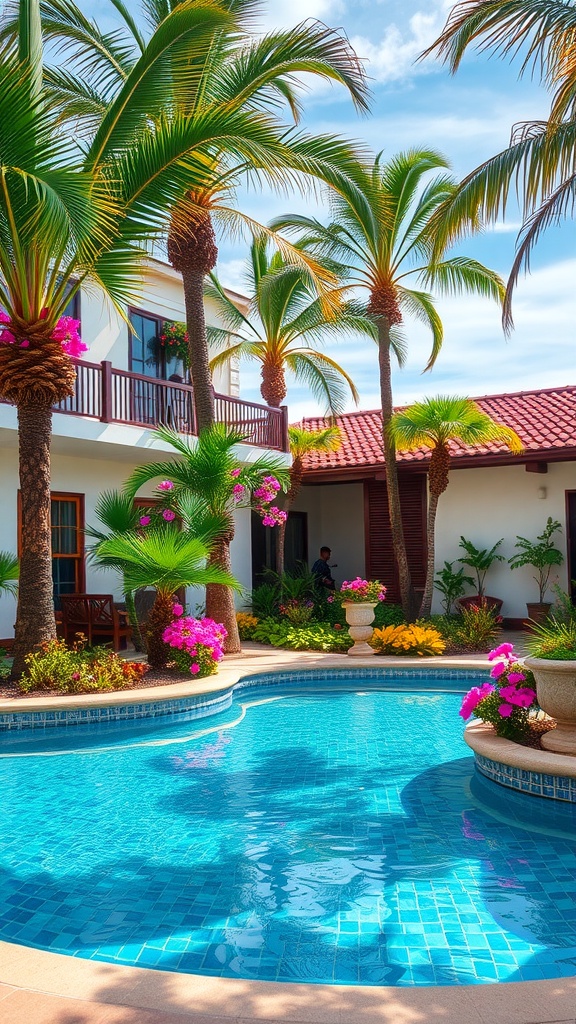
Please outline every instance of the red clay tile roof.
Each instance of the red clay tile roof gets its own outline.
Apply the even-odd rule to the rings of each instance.
[[[497,422],[513,428],[522,440],[525,450],[523,462],[576,457],[576,386],[485,396],[473,400]],[[354,468],[382,466],[381,414],[379,410],[343,414],[337,421],[342,433],[343,443],[337,452],[324,454],[311,454],[305,458],[305,473],[315,473],[321,471],[350,470]],[[477,457],[495,463],[515,460],[503,443],[495,443],[474,447],[451,443],[451,455],[457,466],[459,459],[472,464]],[[429,448],[421,448],[410,452],[398,451],[398,461],[408,468],[412,464],[425,462],[429,456]],[[327,426],[323,418],[305,418],[301,425],[311,430]]]

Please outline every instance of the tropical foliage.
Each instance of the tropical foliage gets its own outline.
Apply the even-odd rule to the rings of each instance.
[[[378,654],[416,656],[430,656],[443,654],[446,644],[440,632],[433,627],[415,623],[409,624],[391,625],[375,630],[369,643]]]
[[[17,681],[20,692],[43,691],[70,694],[102,692],[128,688],[139,683],[148,668],[142,662],[126,661],[105,647],[88,648],[84,637],[70,647],[62,640],[57,639],[45,642],[37,650],[26,657],[26,673]]]
[[[282,405],[287,395],[286,373],[293,375],[295,381],[308,386],[317,400],[331,416],[343,411],[348,393],[357,403],[358,394],[353,381],[341,366],[319,349],[324,340],[363,333],[375,337],[375,327],[357,302],[345,301],[345,291],[338,287],[320,293],[308,269],[289,260],[278,251],[272,251],[266,234],[257,234],[253,239],[245,274],[245,288],[250,304],[250,312],[246,316],[225,291],[214,273],[205,286],[205,294],[215,305],[224,327],[208,327],[208,339],[214,349],[223,350],[211,360],[211,369],[227,364],[233,358],[253,360],[261,364],[261,393],[265,402],[274,407]]]
[[[286,30],[253,36],[254,18],[263,5],[255,0],[186,0],[180,3],[144,2],[140,20],[120,0],[110,0],[124,24],[114,33],[104,33],[69,0],[59,5],[45,2],[44,35],[49,44],[56,44],[57,61],[45,71],[49,101],[59,115],[92,140],[91,151],[99,155],[110,144],[126,170],[136,161],[173,180],[167,256],[183,278],[197,421],[201,429],[215,421],[202,293],[203,278],[215,267],[218,252],[213,219],[230,229],[252,221],[236,210],[235,191],[248,178],[277,185],[291,183],[306,188],[312,174],[336,184],[346,172],[355,149],[332,136],[310,137],[290,124],[300,116],[301,104],[295,81],[301,72],[343,85],[359,109],[366,109],[366,81],[362,66],[344,34],[311,19]],[[60,68],[62,52],[66,54],[67,70]],[[195,34],[190,33],[191,17],[195,19]],[[288,122],[280,115],[283,107],[288,111]]]
[[[448,486],[450,463],[450,442],[457,442],[470,447],[497,442],[504,444],[515,454],[520,454],[523,450],[522,442],[514,430],[493,420],[468,398],[456,396],[429,397],[394,414],[390,424],[390,430],[396,447],[409,450],[424,448],[431,449],[428,477],[427,546],[427,568],[425,585],[419,615],[426,616],[430,615],[434,586],[435,556],[435,525],[439,498]]]
[[[501,303],[504,292],[503,283],[497,274],[471,258],[437,252],[435,214],[455,193],[458,184],[446,171],[448,164],[442,155],[432,150],[421,149],[401,152],[386,162],[378,155],[370,166],[359,165],[349,186],[345,181],[328,196],[333,219],[327,227],[316,219],[300,216],[279,217],[272,226],[301,232],[300,246],[318,256],[339,265],[351,284],[369,291],[368,311],[377,325],[378,351],[386,480],[392,534],[404,612],[410,618],[414,612],[414,597],[403,534],[394,441],[389,426],[393,413],[392,378],[392,355],[403,365],[408,344],[402,326],[405,317],[417,319],[426,325],[432,335],[432,347],[426,370],[433,366],[442,345],[443,329],[431,289],[444,294],[476,293]]]
[[[16,596],[18,592],[19,566],[18,558],[10,552],[6,551],[0,551],[0,594],[3,592]]]
[[[535,541],[517,535],[515,546],[517,550],[516,554],[509,558],[509,563],[512,569],[528,566],[537,569],[537,575],[533,577],[537,583],[539,595],[539,602],[543,604],[550,582],[552,567],[561,565],[564,560],[563,553],[554,546],[553,536],[563,528],[558,520],[548,517],[544,530]]]
[[[491,221],[505,214],[511,190],[515,190],[522,206],[523,224],[518,237],[517,251],[508,283],[504,312],[505,327],[512,327],[511,303],[513,291],[522,270],[528,270],[534,248],[544,231],[574,212],[574,150],[576,131],[576,8],[572,0],[483,0],[464,0],[455,5],[440,36],[423,55],[436,54],[456,73],[467,50],[473,46],[483,51],[491,51],[501,57],[520,58],[520,73],[537,73],[553,95],[548,119],[526,121],[514,126],[508,148],[486,161],[467,176],[445,206],[437,222],[439,244],[446,244],[461,227],[463,220],[475,225],[480,215]]]
[[[261,456],[249,463],[240,466],[236,448],[245,438],[241,432],[217,424],[201,431],[197,442],[181,438],[178,433],[166,427],[158,428],[154,435],[173,449],[176,457],[143,465],[134,470],[126,484],[126,491],[132,498],[144,484],[159,479],[158,496],[164,499],[168,493],[170,506],[164,513],[176,514],[197,533],[200,529],[211,545],[209,566],[231,578],[231,562],[230,547],[235,531],[234,510],[241,507],[253,507],[259,510],[266,525],[272,525],[281,520],[280,509],[271,503],[278,488],[287,486],[288,474],[279,457]],[[233,595],[225,579],[207,579],[206,612],[208,617],[223,625],[227,633],[225,649],[229,653],[240,650]]]

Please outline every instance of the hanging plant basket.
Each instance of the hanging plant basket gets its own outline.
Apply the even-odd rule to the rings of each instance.
[[[162,331],[152,342],[154,348],[153,355],[154,361],[158,361],[158,358],[162,352],[166,352],[166,357],[171,360],[179,360],[183,363],[185,368],[189,368],[189,336],[184,322],[179,322],[165,321],[162,326]]]

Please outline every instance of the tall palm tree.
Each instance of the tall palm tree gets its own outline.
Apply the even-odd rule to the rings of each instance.
[[[303,479],[303,467],[305,456],[314,453],[327,453],[337,451],[341,444],[341,434],[339,428],[335,426],[331,426],[318,430],[308,430],[299,426],[288,427],[289,449],[292,456],[292,462],[289,472],[289,486],[284,499],[284,509],[289,513],[301,488]],[[284,573],[285,557],[285,540],[286,522],[282,522],[277,526],[276,542],[276,571],[280,577]]]
[[[272,226],[306,233],[300,243],[319,256],[337,261],[348,271],[350,281],[369,292],[368,310],[377,325],[378,352],[386,477],[392,537],[404,612],[411,619],[414,612],[414,596],[403,533],[394,440],[388,428],[393,414],[392,373],[391,356],[395,356],[402,367],[406,352],[406,339],[401,327],[405,316],[421,320],[432,334],[432,350],[426,369],[433,367],[443,342],[443,327],[430,288],[445,294],[474,292],[501,302],[505,288],[498,275],[475,260],[462,256],[433,256],[435,240],[434,213],[454,192],[457,186],[455,179],[443,172],[448,166],[446,159],[434,150],[413,150],[399,153],[386,162],[378,155],[371,165],[358,167],[351,190],[332,191],[330,199],[333,221],[327,226],[309,217],[295,216],[278,218]],[[430,172],[442,171],[430,179]]]
[[[309,386],[315,398],[324,405],[328,414],[334,415],[344,411],[347,392],[357,403],[358,394],[352,379],[335,360],[318,350],[318,345],[328,338],[363,332],[375,337],[375,326],[356,302],[345,302],[345,290],[337,287],[320,296],[307,268],[289,261],[278,251],[271,252],[267,235],[259,233],[254,236],[246,266],[246,284],[252,315],[243,314],[225,291],[214,273],[205,285],[205,295],[214,302],[224,327],[207,327],[207,337],[213,349],[223,349],[210,362],[212,371],[235,358],[255,360],[261,364],[261,393],[265,402],[272,407],[281,407],[287,395],[286,372],[291,373],[297,381]]]
[[[103,116],[90,146],[80,147],[76,133],[63,130],[42,75],[42,52],[38,0],[22,0],[11,28],[7,28],[0,51],[0,300],[2,324],[0,331],[0,395],[17,406],[19,430],[19,464],[23,545],[15,642],[14,676],[25,670],[24,656],[36,645],[55,636],[51,567],[50,506],[51,407],[74,392],[75,371],[71,355],[80,343],[60,321],[68,302],[86,280],[96,283],[119,309],[137,298],[146,243],[166,227],[166,210],[190,188],[189,152],[213,139],[212,129],[190,128],[183,120],[169,124],[154,116],[160,109],[163,83],[183,82],[190,72],[174,55],[204,58],[220,25],[230,22],[230,14],[217,3],[184,4],[168,15]]]
[[[146,531],[112,535],[100,543],[94,551],[94,559],[97,564],[118,570],[122,575],[127,594],[143,587],[154,587],[157,593],[145,628],[148,662],[152,668],[162,668],[166,664],[167,650],[162,638],[163,632],[173,619],[174,594],[182,587],[216,584],[239,589],[239,585],[232,575],[213,564],[207,564],[210,553],[210,545],[188,531],[181,531],[170,525],[163,524]]]
[[[288,474],[280,459],[272,457],[261,457],[241,467],[235,448],[245,439],[242,433],[218,424],[201,431],[197,442],[191,442],[169,428],[160,427],[154,435],[174,449],[176,457],[165,461],[143,465],[134,470],[125,486],[127,494],[133,497],[143,485],[159,477],[175,485],[169,493],[177,503],[176,510],[192,523],[205,517],[208,523],[215,516],[221,524],[216,537],[212,539],[209,565],[231,575],[230,545],[235,535],[234,509],[243,506],[258,507],[258,494],[252,499],[252,493],[261,487],[264,476],[274,476],[284,488],[288,483]],[[231,589],[216,581],[207,586],[206,599],[207,615],[225,626],[228,633],[225,649],[228,654],[241,650],[236,620],[233,596]]]
[[[488,221],[504,215],[511,189],[515,189],[522,206],[523,222],[518,238],[516,255],[508,282],[504,310],[504,325],[508,329],[512,327],[511,305],[513,292],[521,271],[529,269],[531,254],[541,235],[550,225],[559,223],[573,213],[576,178],[574,155],[576,140],[576,4],[572,0],[464,0],[454,6],[441,34],[421,57],[436,54],[456,73],[467,49],[472,46],[512,59],[521,57],[520,73],[536,73],[552,93],[550,113],[547,120],[528,121],[513,127],[509,147],[483,163],[466,177],[438,219],[439,241],[443,244],[451,238],[454,222],[460,225],[463,219],[475,220],[480,212]]]
[[[318,175],[338,186],[354,159],[354,147],[331,136],[311,137],[284,123],[278,115],[283,103],[296,121],[302,108],[295,84],[301,71],[344,85],[358,108],[367,109],[366,80],[361,63],[344,35],[310,19],[289,31],[272,32],[256,39],[250,32],[262,0],[220,0],[218,6],[225,15],[212,34],[211,47],[186,62],[187,77],[182,78],[182,59],[187,53],[184,43],[168,52],[162,91],[148,98],[147,118],[158,119],[172,145],[178,145],[181,134],[196,135],[195,151],[180,167],[189,174],[187,193],[175,192],[168,238],[168,257],[173,266],[182,274],[197,424],[200,429],[214,422],[214,405],[203,302],[203,280],[216,264],[217,248],[213,219],[233,228],[239,220],[254,225],[234,207],[235,188],[249,176],[277,184],[298,183],[304,187],[309,175]],[[141,89],[142,77],[137,73],[158,35],[171,23],[175,32],[180,11],[192,8],[202,12],[207,0],[148,0],[143,5],[144,21],[154,34],[149,40],[122,0],[109,0],[124,22],[120,31],[106,35],[69,0],[43,0],[44,36],[65,51],[70,71],[52,65],[46,72],[50,100],[64,117],[94,136],[93,150],[98,158],[101,139],[123,150],[133,142],[128,134],[117,133],[111,141],[107,124],[131,80]],[[299,258],[322,280],[324,272],[302,253]]]
[[[90,552],[90,556],[95,560],[101,545],[113,535],[118,536],[135,533],[139,527],[141,517],[145,516],[147,510],[141,507],[136,506],[133,499],[123,492],[113,490],[104,492],[100,496],[93,511],[100,525],[99,527],[86,526],[86,535],[95,542]],[[143,639],[141,633],[136,609],[134,591],[128,588],[123,577],[123,588],[128,616],[132,632],[132,640],[136,650],[140,651],[144,649]]]
[[[502,442],[515,454],[520,454],[523,450],[522,442],[514,430],[496,422],[469,398],[456,396],[437,396],[425,399],[395,413],[391,420],[389,428],[396,447],[409,450],[425,447],[431,449],[428,477],[427,548],[427,565],[426,580],[419,615],[425,617],[430,615],[434,583],[435,561],[435,525],[439,498],[448,486],[450,463],[450,442],[457,441],[468,446],[484,445],[493,442]]]

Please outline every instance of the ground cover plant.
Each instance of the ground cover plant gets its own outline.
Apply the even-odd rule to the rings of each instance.
[[[370,644],[378,654],[431,656],[443,654],[446,647],[446,642],[439,631],[430,625],[418,623],[410,624],[391,625],[374,631]]]
[[[126,661],[104,646],[88,647],[85,637],[79,634],[77,642],[70,647],[61,639],[50,640],[41,644],[38,650],[26,656],[26,673],[17,680],[20,692],[43,691],[72,694],[102,692],[128,688],[139,683],[148,668],[142,662]]]

